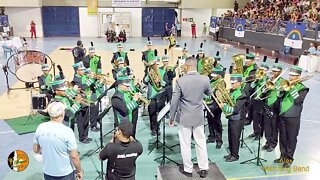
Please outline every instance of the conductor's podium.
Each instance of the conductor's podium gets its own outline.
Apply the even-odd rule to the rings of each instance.
[[[175,165],[176,164],[171,164],[160,166],[158,166],[158,169],[157,180],[226,180],[225,176],[223,175],[218,166],[214,163],[210,163],[209,165],[209,169],[208,174],[206,178],[200,178],[199,174],[197,173],[199,170],[198,166],[196,163],[194,166],[193,177],[191,178],[188,177],[179,172],[179,166]]]
[[[320,56],[310,55],[301,55],[301,56],[299,60],[299,67],[300,67],[304,70],[308,72],[320,72]]]

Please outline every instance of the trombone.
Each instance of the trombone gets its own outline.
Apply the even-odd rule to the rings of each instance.
[[[309,75],[305,76],[301,78],[291,81],[287,80],[283,80],[280,85],[281,89],[281,90],[285,91],[289,91],[297,84],[301,82],[306,81],[313,77],[312,75]]]
[[[262,94],[266,92],[268,91],[266,90],[273,90],[275,88],[275,84],[278,79],[289,69],[287,67],[286,69],[282,71],[282,72],[278,77],[271,81],[270,79],[263,83],[250,97],[250,99],[262,89],[261,93],[259,94],[258,95],[255,99],[259,99]]]

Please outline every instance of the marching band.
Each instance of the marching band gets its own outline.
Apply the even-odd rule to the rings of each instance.
[[[301,114],[304,100],[309,90],[302,82],[310,77],[301,77],[302,69],[294,65],[290,69],[288,81],[283,77],[284,67],[279,63],[277,58],[273,65],[266,64],[267,59],[265,55],[263,62],[258,66],[255,55],[251,53],[239,54],[232,57],[233,62],[230,68],[230,86],[225,79],[226,69],[220,64],[221,58],[218,51],[213,57],[205,56],[202,42],[197,55],[197,71],[200,75],[207,76],[210,80],[210,87],[214,93],[210,95],[203,95],[203,100],[208,107],[206,115],[209,133],[206,143],[216,143],[216,148],[220,149],[223,143],[222,136],[223,130],[221,117],[223,113],[228,121],[228,142],[230,151],[224,158],[226,162],[238,161],[239,157],[240,136],[244,126],[253,123],[253,132],[249,137],[258,139],[265,135],[266,142],[262,149],[271,152],[279,143],[281,154],[279,158],[274,161],[277,163],[283,163],[283,167],[290,167],[293,160],[300,126]],[[188,57],[188,51],[186,43],[182,50],[182,54],[174,66],[169,65],[169,57],[166,49],[162,60],[163,66],[160,67],[160,58],[149,37],[147,44],[148,49],[142,53],[142,61],[145,67],[143,83],[137,82],[129,63],[128,53],[123,50],[122,43],[117,44],[118,51],[114,53],[111,61],[113,77],[116,83],[115,91],[111,99],[114,115],[115,128],[121,121],[130,121],[133,125],[133,137],[136,136],[139,106],[147,107],[150,121],[150,129],[153,136],[160,135],[159,124],[157,118],[158,114],[166,104],[171,102],[174,80],[177,72],[180,77],[184,76],[184,68],[183,63]],[[75,75],[72,82],[67,82],[61,72],[57,78],[49,74],[49,68],[47,64],[42,65],[43,76],[38,77],[41,93],[47,95],[49,101],[62,101],[66,106],[66,116],[64,120],[64,124],[73,128],[77,121],[80,142],[88,144],[92,139],[88,137],[89,128],[94,132],[100,131],[97,125],[97,119],[99,108],[95,101],[106,88],[106,80],[101,68],[101,57],[96,55],[92,42],[88,51],[89,53],[86,57],[80,40],[73,52],[75,60],[73,67]],[[145,86],[147,87],[146,98],[143,94]],[[226,88],[231,86],[230,91]],[[269,77],[269,68],[271,72]]]

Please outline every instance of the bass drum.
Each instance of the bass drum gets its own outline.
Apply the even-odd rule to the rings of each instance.
[[[44,53],[43,53],[39,51],[28,50],[26,51],[21,51],[16,54],[12,55],[8,60],[7,62],[7,66],[10,72],[16,76],[19,81],[33,83],[38,81],[37,77],[42,75],[41,65],[45,63],[47,60],[47,65],[48,63],[50,70],[52,66],[52,61],[50,57]]]

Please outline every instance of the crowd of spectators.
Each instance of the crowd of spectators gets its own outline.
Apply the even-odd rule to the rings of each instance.
[[[310,25],[308,28],[314,28],[319,20],[320,0],[252,0],[248,3],[243,8],[239,8],[237,1],[235,1],[234,6],[234,11],[230,10],[223,14],[222,17],[237,18],[241,18],[257,20],[273,21],[275,22],[279,21],[302,22]]]

